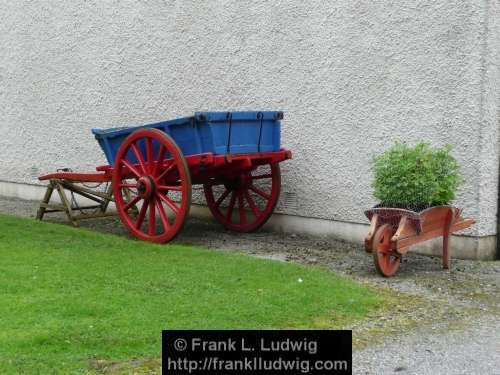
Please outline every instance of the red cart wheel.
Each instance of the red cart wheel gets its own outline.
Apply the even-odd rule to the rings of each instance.
[[[185,158],[179,148],[169,135],[155,129],[141,129],[134,132],[127,137],[120,147],[116,157],[112,181],[116,207],[122,222],[132,235],[142,240],[161,243],[169,241],[180,231],[188,214],[191,202],[191,184],[190,175]],[[138,207],[138,214],[134,214],[134,207]]]
[[[239,232],[251,232],[256,230],[262,226],[269,218],[273,212],[278,200],[281,186],[281,178],[279,164],[268,164],[259,166],[253,170],[243,172],[233,178],[229,178],[204,185],[204,190],[207,203],[209,208],[216,220],[228,229]]]
[[[390,242],[393,232],[390,225],[384,224],[377,229],[373,239],[373,249],[372,253],[377,271],[384,277],[389,277],[395,274],[399,268],[401,261],[401,255],[397,254],[391,250],[391,246]]]

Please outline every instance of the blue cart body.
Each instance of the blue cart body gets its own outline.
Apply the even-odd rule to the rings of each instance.
[[[109,164],[114,165],[115,158],[119,148],[126,137],[137,129],[146,128],[158,129],[172,137],[185,156],[207,153],[219,154],[241,154],[278,151],[280,147],[280,121],[283,117],[283,113],[275,111],[265,111],[257,112],[196,112],[194,116],[181,118],[140,126],[105,129],[91,129],[94,135],[105,154]],[[137,161],[134,156],[130,154],[126,158],[133,162]],[[138,147],[144,148],[145,144]],[[156,150],[158,145],[153,145]]]

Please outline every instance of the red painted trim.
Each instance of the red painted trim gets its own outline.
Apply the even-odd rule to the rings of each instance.
[[[107,182],[111,181],[112,177],[111,173],[107,172],[101,173],[103,172],[56,172],[40,176],[38,179],[41,181],[53,179],[62,179],[70,181],[79,182]]]
[[[203,184],[215,178],[222,177],[226,177],[233,174],[238,174],[242,171],[247,171],[259,165],[274,164],[287,160],[292,159],[292,154],[290,150],[282,149],[280,151],[245,154],[227,155],[215,155],[211,153],[198,154],[185,157],[191,176],[192,184]],[[95,167],[97,171],[103,171],[112,174],[114,168],[108,165]],[[171,160],[165,159],[162,164],[157,167],[164,170],[171,162]],[[137,170],[140,164],[134,166]]]

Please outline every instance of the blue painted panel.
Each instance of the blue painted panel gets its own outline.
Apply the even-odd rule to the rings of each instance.
[[[216,154],[232,154],[276,151],[280,150],[280,121],[283,117],[282,112],[271,111],[257,112],[198,112],[192,117],[187,117],[140,126],[105,129],[91,129],[94,135],[105,154],[109,164],[113,165],[118,150],[125,138],[135,130],[143,128],[153,128],[161,130],[171,136],[180,148],[185,156],[210,152]],[[126,156],[132,162],[136,162],[135,157],[130,154]],[[155,141],[153,145],[156,154],[158,147]],[[139,145],[143,150],[145,145]]]

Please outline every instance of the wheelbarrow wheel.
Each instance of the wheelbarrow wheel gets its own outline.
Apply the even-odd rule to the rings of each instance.
[[[281,185],[281,181],[280,168],[278,164],[265,164],[257,167],[249,171],[245,171],[232,177],[214,181],[204,185],[204,190],[207,204],[211,212],[217,221],[221,223],[227,229],[238,232],[251,232],[260,228],[269,218],[272,214],[278,201]]]
[[[112,181],[116,207],[122,222],[132,235],[141,240],[162,243],[172,240],[181,229],[189,212],[191,201],[191,182],[189,170],[185,159],[180,149],[172,138],[163,132],[156,129],[140,129],[129,135],[122,144],[117,153],[113,172]]]
[[[375,233],[373,240],[373,249],[372,253],[376,269],[383,277],[389,277],[395,274],[399,268],[401,261],[401,255],[395,253],[391,248],[391,237],[393,236],[393,232],[391,226],[385,223],[384,225],[380,226]]]

